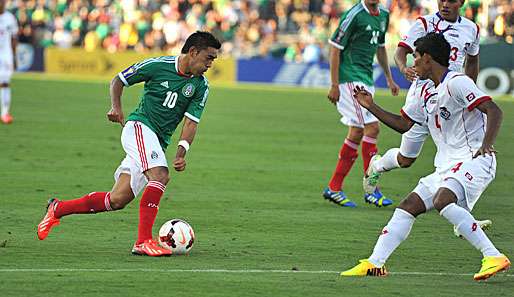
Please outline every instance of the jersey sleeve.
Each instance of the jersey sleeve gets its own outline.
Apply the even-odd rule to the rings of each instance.
[[[345,13],[342,16],[338,26],[329,40],[329,43],[340,50],[344,50],[352,34],[352,30],[354,29],[356,20],[356,16],[359,10],[350,10]]]
[[[474,24],[476,27],[475,39],[473,41],[470,45],[467,50],[467,54],[472,55],[470,56],[475,56],[479,54],[480,33],[480,29],[478,25],[476,24]]]
[[[378,41],[378,45],[382,47],[385,46],[385,42],[386,32],[388,31],[389,23],[389,14],[386,21],[386,24],[385,29],[380,35]]]
[[[424,108],[423,103],[424,102],[421,95],[420,90],[423,90],[425,88],[410,88],[408,92],[404,106],[400,110],[402,116],[407,119],[417,124],[422,125],[425,120]]]
[[[137,83],[150,80],[157,69],[159,63],[154,62],[153,58],[137,63],[132,65],[127,68],[119,73],[118,72],[118,76],[125,86],[130,86]]]
[[[463,74],[451,78],[447,86],[449,95],[456,100],[456,101],[462,108],[466,108],[470,111],[483,102],[490,100],[492,100],[492,98],[478,88],[471,78]]]
[[[427,24],[426,20],[422,17],[418,17],[418,18],[414,24],[409,30],[407,34],[408,35],[403,36],[401,40],[398,45],[399,46],[407,48],[409,51],[414,52],[415,50],[414,42],[419,38],[425,36],[427,32]]]
[[[201,89],[196,95],[189,105],[184,115],[191,120],[197,123],[199,123],[201,117],[206,104],[209,93],[209,88],[207,82],[206,83],[205,88]]]

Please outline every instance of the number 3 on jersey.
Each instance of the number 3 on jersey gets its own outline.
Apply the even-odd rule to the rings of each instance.
[[[452,61],[456,61],[457,59],[458,48],[456,47],[452,47],[450,53],[450,60]]]
[[[166,93],[166,97],[162,105],[165,106],[166,106],[171,109],[175,107],[177,99],[178,99],[178,93],[170,91],[169,91]]]

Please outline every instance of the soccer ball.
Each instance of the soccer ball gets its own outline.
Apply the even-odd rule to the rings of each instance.
[[[173,219],[164,223],[161,227],[159,231],[159,241],[162,246],[167,249],[171,250],[173,255],[179,255],[188,253],[191,249],[193,245],[195,239],[195,235],[193,229],[188,223],[183,220],[179,219]]]

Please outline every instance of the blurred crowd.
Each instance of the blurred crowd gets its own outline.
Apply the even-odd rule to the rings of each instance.
[[[133,50],[142,52],[155,51],[164,51],[170,54],[178,54],[182,44],[189,34],[197,30],[206,30],[215,34],[222,42],[222,53],[236,57],[275,57],[291,61],[313,62],[327,59],[327,40],[338,24],[340,14],[351,7],[356,1],[350,0],[199,0],[8,0],[7,7],[17,18],[20,26],[19,41],[44,47],[53,46],[64,48],[79,46],[91,51],[102,47],[111,52]],[[512,44],[514,33],[514,2],[507,0],[467,0],[461,13],[481,25],[482,40],[504,40]],[[388,0],[382,2],[391,13],[387,47],[393,47],[419,15],[431,13],[437,10],[437,0]]]

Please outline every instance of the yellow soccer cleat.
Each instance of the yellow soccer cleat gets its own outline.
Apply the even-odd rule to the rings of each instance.
[[[485,256],[482,260],[482,265],[480,271],[474,275],[474,279],[478,281],[479,280],[485,280],[499,272],[509,269],[510,265],[511,264],[509,260],[506,256],[502,254],[503,255],[497,256]]]
[[[348,270],[341,272],[340,276],[387,276],[388,273],[385,267],[386,266],[379,267],[375,266],[375,265],[368,261],[368,259],[362,259],[364,260],[360,260],[360,263],[354,267]]]

